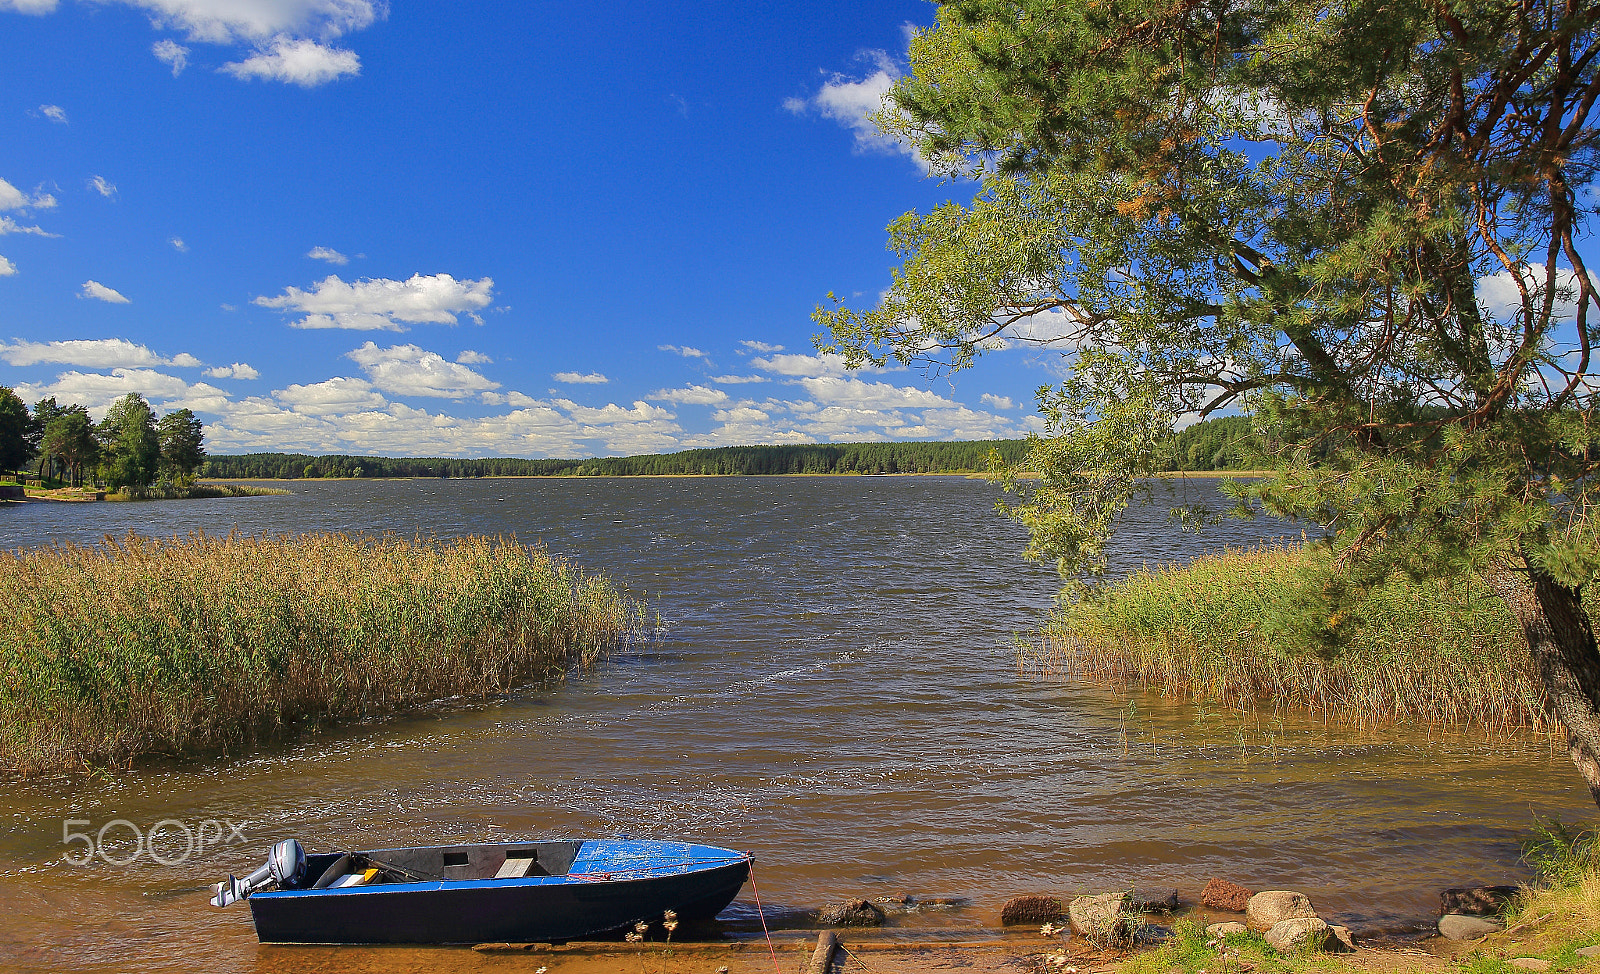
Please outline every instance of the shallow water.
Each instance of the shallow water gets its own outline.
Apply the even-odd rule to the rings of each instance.
[[[984,933],[1012,893],[1172,885],[1193,896],[1210,876],[1308,892],[1322,912],[1373,932],[1425,926],[1443,886],[1518,878],[1515,843],[1534,813],[1594,814],[1566,757],[1527,742],[1408,729],[1354,734],[1291,715],[1240,720],[1164,699],[1046,679],[1016,665],[1012,639],[1048,609],[1057,584],[1052,570],[1019,561],[1020,530],[990,512],[995,488],[964,478],[856,478],[295,482],[293,496],[143,504],[25,505],[0,508],[0,548],[113,535],[331,530],[436,535],[509,532],[613,577],[659,612],[664,632],[592,671],[485,707],[442,706],[427,715],[363,725],[240,760],[159,767],[131,774],[7,786],[0,798],[0,969],[139,971],[368,968],[374,954],[257,947],[245,907],[213,911],[202,885],[255,866],[273,839],[296,835],[312,849],[467,841],[509,835],[612,835],[690,839],[755,851],[760,893],[774,918],[847,895],[965,896],[965,908],[898,918],[900,924]],[[1200,537],[1179,534],[1150,510],[1119,541],[1117,565],[1164,561],[1296,531],[1268,521],[1233,523]],[[145,830],[166,819],[158,864],[122,824],[108,830],[104,853],[127,864],[71,865],[83,846],[62,844],[64,821],[87,833],[120,819]],[[183,854],[182,830],[230,820],[248,840]],[[755,931],[749,888],[728,916],[734,936]],[[444,951],[427,964],[478,963],[474,955]]]

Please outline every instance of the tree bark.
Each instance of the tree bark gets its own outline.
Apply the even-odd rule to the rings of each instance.
[[[1568,587],[1523,559],[1523,565],[1507,568],[1491,576],[1490,583],[1524,631],[1535,669],[1567,736],[1569,755],[1588,786],[1594,800],[1600,807],[1600,653],[1591,621],[1581,601],[1581,588]]]

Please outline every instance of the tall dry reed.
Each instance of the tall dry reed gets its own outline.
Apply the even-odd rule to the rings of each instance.
[[[469,538],[453,541],[356,538],[338,534],[215,538],[199,534],[164,541],[129,535],[92,548],[67,545],[0,556],[0,772],[25,774],[102,763],[123,764],[141,756],[238,752],[305,725],[403,711],[443,697],[484,698],[507,692],[542,674],[593,661],[600,652],[638,629],[641,612],[610,583],[508,538]]]
[[[1554,727],[1548,703],[1532,669],[1522,633],[1502,604],[1479,579],[1393,580],[1335,614],[1322,594],[1333,573],[1326,554],[1293,546],[1201,556],[1188,565],[1141,569],[1092,599],[1062,607],[1046,626],[1041,644],[1025,654],[1047,670],[1099,681],[1140,684],[1171,694],[1208,698],[1241,710],[1266,704],[1304,707],[1355,726],[1397,722],[1547,731]]]

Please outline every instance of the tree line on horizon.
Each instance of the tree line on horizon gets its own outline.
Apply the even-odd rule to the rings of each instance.
[[[1016,465],[1029,448],[1027,439],[1004,440],[739,446],[624,457],[576,459],[473,458],[403,458],[270,452],[208,457],[199,475],[219,479],[285,479],[437,477],[725,475],[946,473],[970,473],[988,471],[991,452],[998,453],[1003,464]],[[1234,416],[1200,422],[1174,435],[1168,443],[1165,469],[1175,471],[1246,470],[1259,443],[1248,417]]]
[[[206,460],[203,425],[187,407],[158,417],[144,397],[133,392],[115,401],[98,424],[91,419],[87,407],[77,404],[60,405],[54,396],[42,399],[30,409],[10,387],[0,386],[0,473],[29,472],[42,483],[56,480],[75,487],[90,482],[137,493],[156,487],[187,487]]]

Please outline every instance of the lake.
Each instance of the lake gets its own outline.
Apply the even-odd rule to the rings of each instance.
[[[457,842],[537,835],[685,838],[754,851],[760,893],[777,921],[843,896],[963,896],[968,906],[901,922],[981,937],[996,927],[999,904],[1014,893],[1175,886],[1193,899],[1209,877],[1309,893],[1321,912],[1368,933],[1416,931],[1430,923],[1441,887],[1520,879],[1516,845],[1535,813],[1591,818],[1595,810],[1565,754],[1544,744],[1418,728],[1353,733],[1293,714],[1236,716],[1161,698],[1044,677],[1017,662],[1015,645],[1053,604],[1054,569],[1021,561],[1022,531],[992,512],[996,487],[961,477],[297,481],[290,496],[208,501],[0,506],[0,546],[10,549],[124,533],[391,532],[408,535],[512,534],[613,578],[648,605],[660,631],[590,671],[480,707],[445,702],[423,715],[350,727],[248,757],[8,786],[0,797],[0,969],[244,972],[284,968],[284,949],[256,946],[246,906],[214,911],[201,885],[255,868],[274,839],[296,836],[310,849]],[[1299,532],[1274,521],[1232,522],[1199,536],[1178,533],[1159,510],[1141,510],[1115,546],[1118,569]],[[116,861],[76,866],[62,830],[92,833],[118,819],[144,831],[164,821],[160,863],[136,846],[130,825],[109,828],[102,851]],[[168,841],[207,822],[231,823],[247,841],[192,850]],[[733,936],[757,930],[745,899],[728,914]],[[342,970],[338,951],[318,953],[317,970]],[[1210,497],[1209,480],[1181,489]]]

